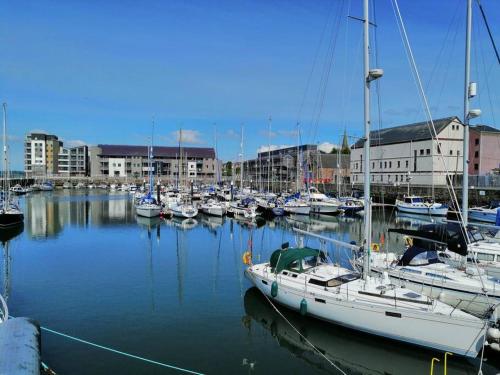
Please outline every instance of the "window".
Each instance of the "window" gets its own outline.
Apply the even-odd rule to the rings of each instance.
[[[478,164],[476,164],[478,163],[474,164],[474,170],[476,170],[476,172],[479,168],[478,169]]]
[[[420,149],[420,155],[424,155],[424,149]]]
[[[380,175],[380,181],[383,182],[383,175]]]
[[[356,163],[355,168],[356,169],[358,169],[358,163]]]
[[[494,254],[477,253],[477,260],[482,261],[494,261]]]
[[[452,151],[450,148],[449,153],[450,156],[453,155],[453,149]]]
[[[397,167],[400,168],[400,161],[397,162]]]
[[[381,170],[382,168],[382,162],[380,162],[380,166],[379,166]]]
[[[403,181],[403,175],[400,176],[401,181]]]
[[[476,138],[475,141],[475,145],[479,145],[479,138]]]
[[[384,168],[387,168],[387,162],[384,162]]]
[[[392,161],[389,161],[389,168],[392,168]]]
[[[408,168],[409,164],[409,162],[407,159],[405,164],[406,168]]]
[[[437,153],[440,154],[441,152],[441,143],[439,143],[437,147]]]
[[[479,151],[475,151],[474,156],[474,157],[478,158],[476,157],[479,157]]]
[[[430,149],[426,149],[426,155],[430,155]]]
[[[395,176],[395,181],[398,182],[398,175]]]
[[[375,169],[375,162],[372,162],[372,169]]]
[[[456,152],[457,156],[460,156],[460,152],[458,149]]]

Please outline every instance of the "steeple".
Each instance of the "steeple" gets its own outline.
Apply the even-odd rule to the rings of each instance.
[[[350,148],[348,143],[348,139],[346,129],[344,129],[344,133],[343,138],[341,151],[343,154],[347,154],[350,153]]]

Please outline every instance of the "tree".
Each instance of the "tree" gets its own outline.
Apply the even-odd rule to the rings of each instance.
[[[225,164],[225,175],[228,176],[232,176],[232,162],[230,161]]]

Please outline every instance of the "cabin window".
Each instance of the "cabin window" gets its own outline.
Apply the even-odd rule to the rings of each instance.
[[[321,286],[327,286],[327,282],[323,280],[313,279],[311,278],[309,281],[310,284]]]
[[[300,265],[299,260],[294,260],[296,261],[291,262],[288,267],[290,270],[295,271],[300,271]]]
[[[495,258],[494,254],[477,253],[476,258],[477,260],[482,261],[486,261],[490,262],[495,260]]]
[[[411,199],[409,198],[405,198],[404,202],[407,203],[412,203]]]

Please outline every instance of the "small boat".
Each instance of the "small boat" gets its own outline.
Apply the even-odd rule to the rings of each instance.
[[[408,213],[427,215],[436,216],[446,216],[448,211],[448,205],[434,202],[427,200],[422,197],[418,196],[406,196],[401,200],[396,200],[396,206],[398,211]]]
[[[226,207],[225,205],[215,201],[211,200],[201,204],[200,207],[201,212],[202,212],[208,215],[216,216],[221,217],[225,215],[226,213]]]
[[[472,220],[491,223],[496,223],[497,217],[498,212],[500,208],[500,201],[495,200],[491,202],[488,206],[479,207],[475,207],[469,208],[468,213],[469,219]]]
[[[63,183],[63,189],[71,189],[73,186],[71,182],[67,181]]]
[[[97,187],[97,188],[106,190],[108,189],[108,185],[104,183],[103,184],[99,184]]]
[[[27,189],[23,187],[19,184],[16,184],[16,185],[10,188],[9,190],[16,195],[23,195],[27,193],[28,191]]]
[[[349,198],[342,201],[341,202],[339,208],[344,214],[349,215],[355,214],[360,212],[364,210],[364,206],[363,201],[358,199],[353,198]]]
[[[39,190],[42,191],[52,191],[54,190],[54,186],[52,182],[50,181],[46,181],[41,184],[40,183]]]
[[[294,198],[286,200],[283,207],[285,212],[289,214],[304,215],[309,215],[311,211],[311,206],[305,201],[299,198]]]
[[[241,219],[249,220],[253,220],[258,216],[257,211],[257,207],[254,200],[249,198],[246,198],[240,201],[230,202],[227,212],[228,216],[230,216]]]
[[[317,214],[334,214],[338,213],[340,202],[333,198],[328,198],[325,194],[321,193],[314,187],[310,187],[308,191],[308,201],[311,207],[311,212]]]
[[[194,206],[191,204],[180,203],[180,204],[173,205],[170,209],[174,217],[183,218],[193,218],[197,216],[198,214],[198,209]]]
[[[75,189],[85,189],[86,187],[86,185],[84,183],[80,182],[76,184]]]
[[[155,217],[160,216],[161,211],[161,207],[152,196],[150,193],[143,197],[136,206],[136,212],[138,216],[149,217]]]

